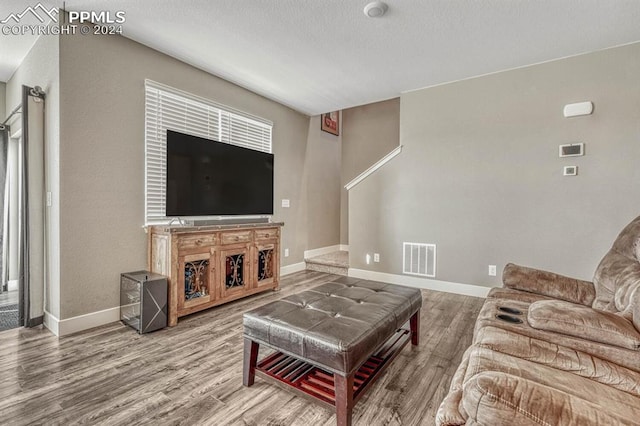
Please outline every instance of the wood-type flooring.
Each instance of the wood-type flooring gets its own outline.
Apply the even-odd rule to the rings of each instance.
[[[242,313],[273,300],[316,286],[337,276],[319,272],[305,271],[283,277],[280,291],[260,294],[180,319],[176,327],[142,335],[118,322],[59,339],[43,328],[0,331],[0,425],[139,425],[336,425],[334,412],[260,379],[250,388],[242,387]],[[444,397],[462,354],[471,342],[474,323],[483,302],[480,298],[423,290],[420,343],[416,349],[408,345],[355,407],[353,418],[355,425],[432,425],[438,406]]]

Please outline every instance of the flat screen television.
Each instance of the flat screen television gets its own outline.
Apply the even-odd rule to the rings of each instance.
[[[216,141],[167,130],[166,216],[207,216],[230,215],[273,215],[273,184],[274,156],[271,154]]]

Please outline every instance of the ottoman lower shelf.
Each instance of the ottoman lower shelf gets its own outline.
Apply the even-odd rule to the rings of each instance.
[[[330,407],[335,408],[335,393],[334,374],[323,370],[311,364],[280,352],[275,352],[257,363],[256,368],[256,374],[265,379],[272,379],[277,383],[295,391],[306,397],[309,397]],[[398,330],[387,342],[358,369],[354,376],[353,393],[353,403],[355,404],[370,386],[381,374],[388,365],[411,340],[411,331],[403,328]]]

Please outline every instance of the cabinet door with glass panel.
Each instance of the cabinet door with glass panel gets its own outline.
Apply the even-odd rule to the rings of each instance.
[[[205,252],[179,256],[178,283],[178,310],[181,311],[197,306],[211,302],[215,299],[215,292],[213,282],[215,267],[215,257],[212,249]]]
[[[267,287],[277,289],[279,265],[279,228],[266,228],[254,230],[254,238],[255,244],[252,249],[254,250],[253,256],[254,262],[252,281],[252,288],[265,288]]]
[[[222,299],[234,297],[245,292],[250,287],[251,267],[249,257],[249,250],[248,246],[237,246],[233,248],[227,247],[220,251],[220,257],[219,284],[221,293],[220,295]]]
[[[255,253],[254,260],[255,264],[253,270],[253,282],[255,288],[266,287],[271,287],[277,279],[277,277],[278,251],[276,243],[263,242],[259,242],[254,246]]]

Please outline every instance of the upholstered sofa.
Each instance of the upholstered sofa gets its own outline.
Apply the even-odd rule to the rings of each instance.
[[[640,216],[623,230],[597,268],[592,283],[509,263],[503,273],[503,288],[492,289],[477,319],[473,340],[452,380],[449,392],[441,404],[436,417],[436,425],[640,425]],[[513,323],[499,319],[497,315],[506,315]]]

